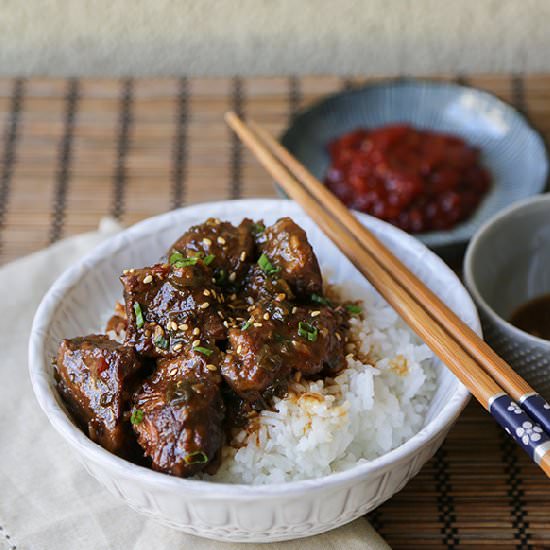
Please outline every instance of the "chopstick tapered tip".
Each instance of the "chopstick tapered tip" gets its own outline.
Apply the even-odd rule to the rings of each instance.
[[[235,123],[240,120],[237,114],[233,111],[226,111],[224,115],[224,119],[227,124],[231,127],[233,128]]]

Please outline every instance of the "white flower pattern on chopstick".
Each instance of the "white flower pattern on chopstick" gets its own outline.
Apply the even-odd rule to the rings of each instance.
[[[515,414],[520,414],[523,412],[521,408],[514,402],[511,402],[507,409],[507,410],[512,412]]]
[[[522,422],[522,426],[516,428],[516,435],[520,438],[524,445],[528,445],[530,441],[535,443],[541,439],[541,433],[544,431],[539,426],[535,426],[529,421]]]

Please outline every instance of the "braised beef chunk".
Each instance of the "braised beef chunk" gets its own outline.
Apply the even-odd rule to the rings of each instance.
[[[133,438],[129,423],[124,420],[124,413],[128,407],[128,401],[141,365],[139,360],[132,348],[118,343],[103,335],[93,335],[62,341],[59,348],[55,368],[58,388],[73,415],[86,430],[91,439],[114,453],[125,455]]]
[[[220,284],[229,283],[234,283],[241,279],[249,264],[254,254],[254,241],[252,232],[254,224],[250,219],[244,219],[237,228],[228,222],[223,222],[214,218],[209,218],[205,223],[192,227],[173,244],[169,251],[170,256],[175,250],[187,257],[199,256],[212,258],[210,264],[214,271],[216,279]]]
[[[150,357],[167,357],[179,354],[184,345],[201,338],[220,340],[226,338],[226,330],[223,324],[223,309],[222,298],[212,281],[212,271],[201,260],[196,263],[183,266],[162,264],[147,268],[128,271],[121,278],[124,288],[124,294],[128,319],[127,342],[135,347],[137,353]]]
[[[305,297],[313,293],[321,294],[323,289],[321,273],[317,259],[307,239],[305,231],[289,218],[285,216],[266,229],[257,239],[260,251],[266,256],[264,262],[266,272],[280,270],[279,275],[287,282],[297,295]],[[258,262],[262,263],[261,257]]]
[[[228,333],[229,345],[221,369],[222,375],[230,387],[242,398],[248,401],[253,402],[264,400],[269,394],[276,393],[286,386],[290,372],[290,367],[286,357],[289,343],[283,334],[283,325],[270,319],[265,319],[269,314],[259,305],[250,314],[250,318],[239,328],[231,328]]]
[[[309,376],[318,374],[322,372],[328,375],[335,374],[344,368],[346,364],[344,349],[344,338],[347,328],[347,316],[344,311],[324,306],[316,306],[312,307],[298,306],[288,320],[287,329],[288,337],[292,339],[292,351],[288,357],[292,369]]]
[[[224,439],[222,424],[224,416],[224,406],[220,391],[220,376],[216,372],[219,366],[219,353],[213,353],[210,357],[187,348],[186,356],[160,361],[156,372],[143,385],[135,396],[132,416],[134,428],[138,437],[138,442],[152,462],[153,469],[184,477],[196,474],[217,459]]]

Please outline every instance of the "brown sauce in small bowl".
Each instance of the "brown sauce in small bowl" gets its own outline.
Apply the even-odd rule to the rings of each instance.
[[[543,339],[550,340],[550,293],[531,300],[517,308],[512,314],[510,318],[510,323],[522,330],[532,335]]]

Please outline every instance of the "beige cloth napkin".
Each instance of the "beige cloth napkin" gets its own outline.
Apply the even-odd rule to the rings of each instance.
[[[253,549],[265,545],[220,543],[177,532],[139,515],[107,492],[97,481],[88,475],[74,457],[70,448],[50,426],[33,395],[27,369],[27,344],[33,316],[42,296],[61,271],[108,236],[121,229],[114,220],[104,219],[97,232],[66,239],[45,250],[19,260],[0,269],[0,347],[2,351],[0,373],[0,549],[94,550],[113,549],[162,549],[167,548],[188,549]],[[360,518],[354,522],[331,532],[307,539],[273,544],[268,548],[286,550],[301,549],[324,550],[387,549],[387,545],[376,533],[365,518]]]

